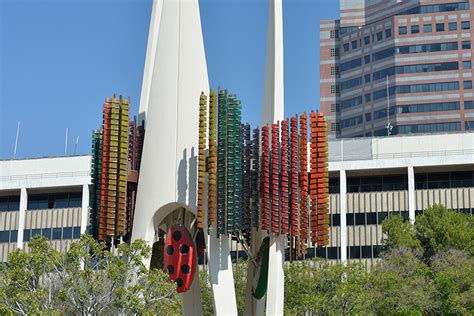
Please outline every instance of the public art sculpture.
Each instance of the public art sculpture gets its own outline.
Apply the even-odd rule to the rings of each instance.
[[[120,98],[107,99],[104,108],[102,129],[94,132],[91,201],[91,232],[97,239],[106,241],[110,245],[142,238],[153,246],[153,256],[147,265],[164,269],[182,297],[184,315],[202,315],[199,278],[195,276],[200,258],[206,258],[216,315],[236,315],[237,311],[230,250],[230,242],[238,242],[248,257],[247,286],[245,308],[247,315],[283,315],[284,274],[283,263],[286,254],[292,258],[302,258],[310,246],[325,247],[328,243],[328,165],[326,120],[323,114],[317,112],[305,113],[285,119],[283,113],[283,40],[281,0],[269,0],[268,37],[262,124],[260,128],[241,123],[242,105],[237,96],[224,89],[213,91],[209,88],[198,0],[154,0],[152,11],[138,121],[129,121],[129,102]]]

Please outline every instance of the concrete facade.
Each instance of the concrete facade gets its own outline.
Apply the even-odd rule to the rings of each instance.
[[[0,262],[6,262],[8,254],[16,248],[28,249],[28,242],[33,235],[42,235],[48,238],[55,249],[63,251],[86,230],[88,219],[90,172],[90,156],[72,156],[70,157],[57,157],[19,160],[0,160]]]
[[[473,2],[454,0],[369,1],[361,0],[341,0],[340,20],[322,21],[320,25],[320,37],[321,65],[320,72],[321,110],[328,115],[331,137],[387,136],[387,110],[393,134],[430,133],[472,130],[474,126],[474,113],[472,81],[472,55],[471,44],[473,37],[471,25],[473,21]],[[387,90],[390,97],[387,101]]]
[[[378,256],[382,239],[381,221],[390,214],[398,214],[411,220],[435,203],[440,203],[451,209],[470,214],[474,213],[474,133],[454,133],[439,135],[420,135],[346,139],[329,141],[330,198],[330,241],[328,247],[320,250],[310,247],[308,257],[316,256],[338,261],[359,260],[370,266]],[[27,249],[28,240],[34,231],[41,234],[43,229],[51,229],[53,235],[62,230],[62,236],[72,236],[67,238],[51,239],[57,250],[65,250],[78,233],[85,231],[88,221],[88,187],[90,183],[90,156],[79,156],[0,161],[0,262],[6,262],[8,253],[18,247]],[[43,208],[31,204],[35,197],[46,195],[60,195],[65,193],[76,194],[75,207],[56,207],[49,205]],[[230,243],[232,256],[244,253],[236,243]],[[6,198],[10,198],[10,203],[5,203]],[[8,233],[8,242],[3,241]]]

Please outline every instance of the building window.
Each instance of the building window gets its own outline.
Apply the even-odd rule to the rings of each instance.
[[[335,94],[339,93],[339,85],[331,85],[330,92],[331,94]]]
[[[464,101],[464,109],[474,109],[474,101]]]
[[[370,36],[365,36],[364,39],[364,43],[365,45],[369,45],[370,43]]]
[[[330,52],[331,57],[339,57],[339,48],[332,48],[331,47]]]
[[[340,130],[340,126],[339,123],[331,123],[331,130],[332,132],[336,132]]]
[[[472,67],[472,62],[470,61],[463,61],[463,69],[471,69]]]
[[[347,43],[343,45],[343,48],[344,52],[345,52],[349,51],[349,47],[350,49],[349,44],[350,43]]]
[[[69,193],[51,194],[31,195],[28,200],[28,210],[54,209],[67,208],[73,208],[82,206],[82,193],[78,192],[79,193]]]
[[[472,89],[472,81],[464,81],[464,89]]]
[[[466,121],[465,124],[465,130],[474,130],[474,121]]]
[[[330,38],[339,38],[339,30],[331,30],[330,33]]]
[[[364,76],[365,83],[369,83],[371,81],[371,77],[370,74],[368,74]]]
[[[387,29],[386,31],[385,29],[385,37],[387,38],[391,38],[392,34],[392,30],[391,29]]]
[[[358,59],[351,60],[347,62],[341,64],[340,67],[340,71],[342,72],[359,67],[362,65],[362,59],[360,58],[356,58]]]
[[[365,57],[364,55],[364,63],[366,64],[370,63],[370,55],[366,55]]]
[[[331,104],[331,112],[335,113],[339,112],[339,104]]]
[[[436,26],[436,32],[441,32],[445,31],[445,24],[443,23],[437,23]]]
[[[355,40],[351,42],[351,45],[352,49],[356,49],[358,47],[357,42],[357,40]]]
[[[416,34],[420,32],[419,25],[412,25],[411,28],[411,32],[412,34]]]
[[[0,197],[0,212],[16,211],[20,210],[19,209],[20,198],[17,196],[8,196],[4,197]]]
[[[424,33],[431,33],[432,31],[432,25],[430,24],[426,24],[422,27],[424,28]]]
[[[343,100],[341,103],[341,107],[342,109],[346,109],[354,106],[361,105],[363,102],[362,96],[358,96],[347,100]]]
[[[365,117],[366,122],[370,122],[372,119],[372,113],[367,113],[366,112]]]
[[[469,41],[463,41],[462,44],[462,49],[471,49],[471,42]]]
[[[371,94],[369,93],[367,94],[365,94],[365,102],[367,103],[371,102]]]
[[[331,67],[331,75],[333,75],[338,76],[339,74],[339,68],[338,66],[335,66]]]
[[[383,33],[382,32],[378,32],[376,35],[377,39],[377,41],[381,41],[383,38]]]
[[[358,125],[362,123],[362,115],[358,115],[360,116],[353,117],[348,119],[342,120],[341,125],[342,128],[345,128],[350,127],[356,125]]]
[[[405,26],[400,26],[399,29],[399,35],[406,35],[407,33],[407,27]]]
[[[444,43],[421,44],[414,45],[410,45],[400,46],[396,47],[396,52],[399,54],[405,54],[424,53],[429,52],[448,51],[457,50],[458,48],[458,43],[456,42],[448,42]]]
[[[470,28],[470,21],[462,21],[461,24],[461,29],[464,30],[469,30]]]
[[[448,25],[448,30],[451,31],[456,31],[457,29],[457,22],[449,22]]]

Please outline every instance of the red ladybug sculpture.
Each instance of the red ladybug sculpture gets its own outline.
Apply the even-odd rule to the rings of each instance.
[[[185,226],[181,225],[173,225],[168,231],[163,251],[164,266],[171,282],[175,282],[177,292],[180,293],[186,292],[192,284],[196,271],[198,262],[197,261],[196,248],[194,244],[192,236]]]

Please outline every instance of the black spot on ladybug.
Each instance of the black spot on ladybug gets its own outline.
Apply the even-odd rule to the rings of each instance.
[[[168,265],[167,269],[168,273],[169,275],[170,273],[170,275],[174,273],[175,270],[173,266],[172,265]]]
[[[184,283],[182,279],[178,278],[175,280],[175,281],[178,287],[182,287]]]
[[[187,254],[189,251],[189,246],[188,246],[184,244],[182,246],[181,244],[180,250],[181,254]]]
[[[168,245],[166,250],[168,255],[172,255],[174,253],[174,249],[172,245]]]
[[[185,264],[181,266],[181,270],[183,274],[188,274],[190,271],[190,266],[186,264]]]
[[[179,241],[181,238],[181,232],[179,231],[175,231],[172,236],[174,241]]]

